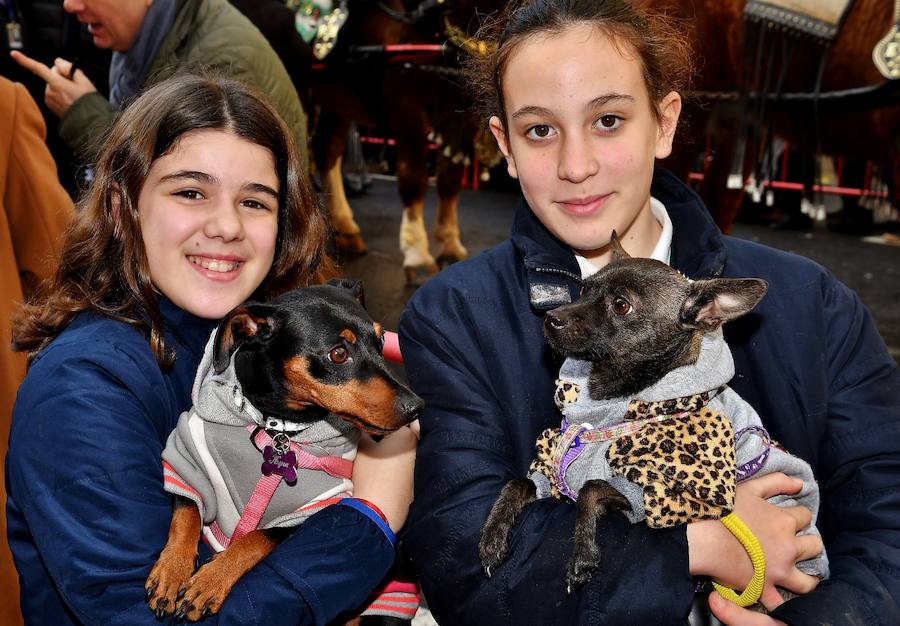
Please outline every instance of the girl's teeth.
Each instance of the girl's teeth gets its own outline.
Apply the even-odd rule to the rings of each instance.
[[[191,257],[191,262],[204,268],[211,271],[224,273],[232,271],[238,267],[239,263],[237,262],[202,259],[203,258]]]

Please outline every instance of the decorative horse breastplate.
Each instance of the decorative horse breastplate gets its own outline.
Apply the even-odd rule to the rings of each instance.
[[[854,0],[748,0],[744,10],[745,17],[752,22],[756,21],[767,23],[780,30],[798,33],[829,43],[836,38],[843,20]]]
[[[878,42],[873,50],[873,61],[883,76],[890,80],[900,79],[900,0],[895,0],[894,15],[894,23],[890,31],[883,39]]]

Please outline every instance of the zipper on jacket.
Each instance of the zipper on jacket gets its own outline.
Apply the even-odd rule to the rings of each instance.
[[[536,267],[529,267],[526,265],[527,268],[539,273],[545,273],[562,275],[570,278],[580,283],[583,282],[582,277],[566,270],[556,268],[535,266]]]

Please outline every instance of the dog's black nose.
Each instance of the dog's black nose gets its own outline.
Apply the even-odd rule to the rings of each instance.
[[[563,329],[566,325],[566,320],[562,318],[555,313],[551,311],[546,313],[544,322],[546,326],[550,329],[558,331]]]
[[[418,396],[413,395],[410,397],[397,399],[399,414],[403,416],[407,423],[411,423],[420,417],[424,409],[424,401]]]

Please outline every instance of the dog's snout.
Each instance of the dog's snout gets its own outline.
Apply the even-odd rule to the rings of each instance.
[[[398,397],[397,402],[398,408],[398,412],[408,424],[419,418],[424,409],[424,401],[419,397],[415,395],[411,395],[407,397]]]

